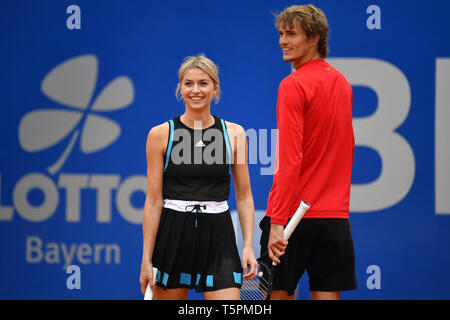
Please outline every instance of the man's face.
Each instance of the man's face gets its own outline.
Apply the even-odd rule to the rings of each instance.
[[[296,69],[302,64],[317,57],[317,41],[314,39],[308,39],[305,33],[296,20],[295,25],[290,27],[287,25],[280,26],[279,31],[279,43],[283,53],[283,60],[286,62],[292,62],[294,68]]]

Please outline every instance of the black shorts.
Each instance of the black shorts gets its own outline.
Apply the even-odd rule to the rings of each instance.
[[[354,248],[349,219],[302,219],[291,236],[284,255],[280,259],[281,263],[275,268],[273,290],[280,290],[287,291],[289,295],[293,295],[299,281],[305,270],[307,271],[309,278],[310,291],[337,291],[352,290],[357,288],[355,269]],[[262,230],[261,241],[261,255],[267,252],[267,247],[270,231],[270,217],[264,217],[259,225]]]

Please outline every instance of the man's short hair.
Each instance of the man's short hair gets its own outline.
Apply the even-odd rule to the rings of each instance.
[[[275,25],[278,30],[281,27],[287,27],[291,28],[295,27],[295,22],[298,22],[300,27],[302,28],[308,38],[314,37],[318,34],[320,38],[317,47],[317,48],[321,58],[326,58],[328,55],[328,35],[329,31],[326,17],[323,11],[313,5],[309,4],[310,5],[297,5],[291,6],[285,9],[279,14],[275,15],[276,19]]]

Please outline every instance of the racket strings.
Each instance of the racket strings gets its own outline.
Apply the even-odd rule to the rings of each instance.
[[[243,281],[241,289],[241,300],[265,300],[270,290],[270,284],[267,280],[262,277],[257,277],[252,279]]]

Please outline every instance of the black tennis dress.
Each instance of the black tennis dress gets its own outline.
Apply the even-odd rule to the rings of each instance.
[[[233,287],[241,288],[242,268],[236,243],[235,234],[227,201],[230,189],[230,160],[231,150],[224,120],[214,116],[215,123],[208,128],[195,130],[183,124],[179,116],[169,121],[170,130],[164,166],[163,185],[164,206],[156,239],[152,261],[157,270],[157,285],[163,288],[195,288],[198,292],[218,290]]]

